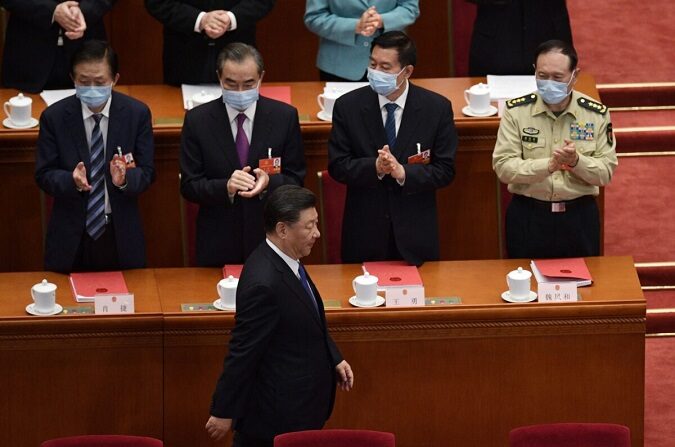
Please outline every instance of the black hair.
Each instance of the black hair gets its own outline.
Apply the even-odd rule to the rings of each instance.
[[[268,198],[264,207],[264,224],[266,233],[271,233],[275,231],[277,223],[284,222],[291,224],[298,222],[300,218],[300,213],[305,210],[316,206],[316,198],[313,192],[305,188],[295,185],[283,185],[276,189]]]
[[[558,52],[569,57],[569,65],[570,71],[574,71],[576,69],[578,62],[578,56],[576,51],[570,43],[560,40],[549,40],[542,43],[537,47],[534,58],[534,64],[536,68],[538,57],[543,54],[554,52]]]
[[[390,31],[382,34],[373,40],[371,47],[371,53],[376,46],[385,49],[393,48],[397,50],[399,62],[402,68],[408,65],[415,66],[417,56],[416,47],[414,41],[407,36],[408,35],[401,31]]]
[[[71,76],[75,77],[75,67],[81,63],[90,62],[95,62],[105,60],[109,68],[113,78],[118,74],[119,66],[117,54],[107,42],[100,40],[87,40],[77,49],[73,55],[71,62]]]

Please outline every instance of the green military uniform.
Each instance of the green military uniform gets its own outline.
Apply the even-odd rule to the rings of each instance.
[[[615,150],[616,145],[607,108],[593,99],[574,90],[568,107],[557,117],[548,107],[537,92],[507,101],[505,111],[502,117],[493,156],[493,167],[498,177],[521,202],[526,198],[534,199],[526,206],[531,212],[539,209],[544,221],[517,219],[509,229],[509,217],[507,211],[507,242],[509,253],[515,252],[533,257],[565,256],[565,249],[549,251],[545,247],[556,245],[555,239],[568,230],[566,220],[570,220],[569,212],[583,198],[589,199],[599,194],[599,187],[608,184],[618,163]],[[531,234],[533,227],[545,226],[548,233],[541,235],[544,240],[531,242],[544,248],[536,253],[523,253],[509,241],[509,233],[524,230],[513,225],[526,226]],[[572,168],[549,173],[548,163],[554,149],[564,146],[565,138],[573,143],[579,156],[578,163]],[[578,228],[572,234],[586,233],[585,228]],[[523,241],[531,236],[521,235],[519,240],[524,244],[531,244]],[[578,256],[589,255],[571,253]]]

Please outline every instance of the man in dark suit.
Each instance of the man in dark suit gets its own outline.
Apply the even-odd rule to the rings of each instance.
[[[150,111],[142,102],[111,90],[119,78],[117,56],[107,43],[95,40],[85,42],[73,56],[72,75],[77,94],[56,103],[45,110],[40,119],[40,129],[37,144],[35,176],[39,188],[55,198],[47,232],[45,252],[45,269],[60,272],[141,268],[145,266],[145,247],[137,196],[148,188],[154,179],[153,153],[154,147]]]
[[[145,0],[146,10],[164,26],[163,64],[164,72],[164,82],[172,85],[210,83],[218,82],[216,75],[216,59],[221,49],[229,43],[240,42],[255,45],[256,23],[268,14],[274,5],[275,0]]]
[[[272,447],[274,436],[287,432],[322,428],[332,411],[336,383],[347,392],[353,385],[353,375],[350,365],[344,360],[328,332],[321,296],[299,260],[308,255],[319,234],[315,197],[311,191],[294,185],[279,187],[271,196],[265,207],[265,229],[267,237],[246,261],[237,287],[235,323],[223,372],[217,383],[206,428],[213,439],[222,439],[234,422],[234,447]]]
[[[187,112],[182,130],[180,162],[181,168],[181,193],[188,200],[200,205],[197,221],[196,248],[197,263],[201,266],[222,266],[227,263],[241,264],[264,238],[262,211],[266,193],[283,184],[302,185],[305,174],[305,163],[297,111],[294,107],[259,95],[258,91],[264,72],[262,57],[253,46],[235,42],[224,48],[218,59],[218,72],[224,96]],[[275,159],[282,165],[278,172],[260,165],[267,163],[273,163]]]
[[[48,89],[72,88],[73,84],[69,74],[71,57],[84,41],[92,39],[107,39],[102,18],[113,6],[116,0],[82,0],[78,1],[48,0],[0,0],[0,5],[10,12],[5,41],[2,68],[2,82],[4,87],[35,93]]]
[[[504,75],[534,75],[532,56],[540,43],[552,39],[558,39],[573,44],[569,18],[565,0],[467,0],[477,4],[477,14],[474,24],[470,50],[469,69],[469,76]]]
[[[416,50],[413,42],[404,32],[392,31],[383,34],[373,41],[368,72],[370,87],[364,87],[344,95],[336,101],[333,113],[333,125],[329,143],[329,173],[338,181],[347,184],[347,194],[343,222],[342,247],[342,262],[349,263],[383,260],[403,259],[414,265],[439,258],[438,228],[436,206],[436,190],[449,184],[455,176],[454,160],[457,144],[451,104],[446,98],[408,82],[416,62]]]

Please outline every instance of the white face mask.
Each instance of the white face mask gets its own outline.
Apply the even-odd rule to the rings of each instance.
[[[373,69],[369,67],[367,77],[371,87],[374,91],[380,95],[385,96],[389,95],[399,88],[401,84],[397,84],[397,77],[404,71],[405,67],[398,73],[388,73]]]
[[[570,93],[568,89],[574,78],[574,74],[568,83],[551,80],[543,80],[537,79],[536,82],[538,91],[545,103],[554,105],[562,102]]]
[[[221,87],[223,95],[222,98],[224,103],[241,112],[245,110],[259,99],[259,92],[260,82],[259,82],[254,88],[242,91],[227,90]]]

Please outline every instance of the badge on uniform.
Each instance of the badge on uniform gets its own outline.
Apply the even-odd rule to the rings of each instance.
[[[541,132],[537,129],[532,127],[522,128],[524,134],[531,135],[537,135]]]
[[[430,155],[430,151],[429,149],[422,151],[421,148],[421,144],[417,142],[417,154],[408,157],[408,164],[425,164],[423,165],[429,164],[431,160]]]
[[[609,123],[607,127],[607,138],[609,145],[613,145],[614,140],[613,137],[613,132],[612,123]]]
[[[570,140],[593,141],[594,139],[594,123],[586,123],[582,124],[577,122],[572,122],[570,125]]]
[[[273,175],[281,173],[281,157],[272,157],[272,149],[268,147],[268,158],[262,159],[259,160],[259,168],[261,169],[269,175]]]

